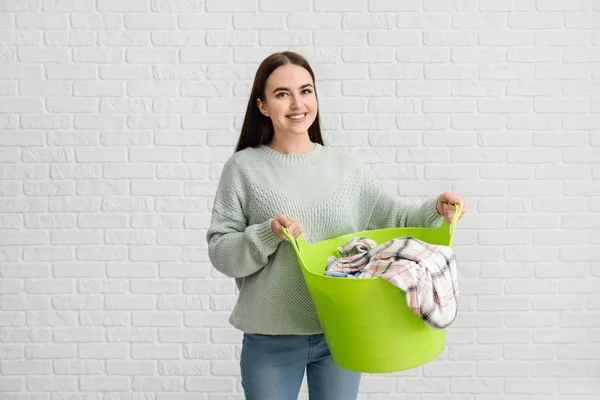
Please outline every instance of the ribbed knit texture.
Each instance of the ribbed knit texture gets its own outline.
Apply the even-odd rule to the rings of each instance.
[[[272,218],[283,214],[302,223],[304,230],[303,235],[307,242],[314,243],[339,235],[371,229],[407,226],[440,227],[442,220],[435,207],[437,196],[427,200],[422,206],[408,205],[377,182],[366,166],[358,160],[339,150],[318,145],[311,152],[299,155],[282,154],[265,146],[246,149],[234,154],[224,166],[215,199],[211,224],[207,234],[210,259],[215,268],[228,276],[235,278],[240,294],[230,319],[233,326],[247,333],[272,334],[314,334],[323,332],[291,244],[280,239],[271,231],[269,223]]]

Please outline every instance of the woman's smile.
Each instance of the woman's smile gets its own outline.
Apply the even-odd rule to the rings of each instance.
[[[289,119],[293,122],[297,123],[302,122],[306,119],[307,113],[301,113],[299,114],[293,114],[286,116]]]

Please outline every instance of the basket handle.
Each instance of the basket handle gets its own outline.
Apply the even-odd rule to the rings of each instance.
[[[454,235],[454,232],[459,218],[461,214],[461,207],[459,203],[455,203],[454,205],[456,209],[454,216],[453,214],[452,222],[450,225],[449,229],[450,237],[449,246],[447,247],[452,247]]]
[[[292,246],[301,265],[304,265],[304,261],[301,254],[299,245],[296,239],[292,236],[287,228],[288,227],[282,227],[282,230],[288,241]]]

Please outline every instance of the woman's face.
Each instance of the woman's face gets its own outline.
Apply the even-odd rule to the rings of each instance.
[[[257,99],[257,104],[263,115],[270,117],[276,134],[283,135],[289,134],[298,135],[307,134],[309,128],[313,123],[317,115],[318,105],[311,75],[307,70],[302,67],[292,64],[287,64],[276,68],[266,81],[264,101]]]

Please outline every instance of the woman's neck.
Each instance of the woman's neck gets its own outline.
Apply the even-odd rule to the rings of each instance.
[[[273,138],[270,143],[267,144],[267,146],[276,151],[286,154],[302,154],[307,153],[313,150],[316,146],[316,144],[310,141],[308,134],[301,136],[297,138],[287,138],[284,140],[278,139],[276,134]]]

